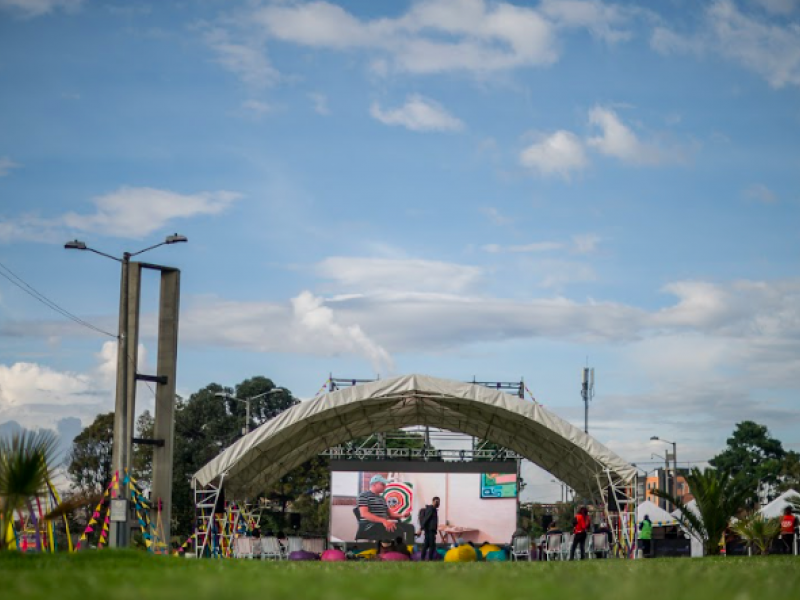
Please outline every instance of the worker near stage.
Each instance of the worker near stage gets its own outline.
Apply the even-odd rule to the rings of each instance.
[[[585,559],[585,544],[587,537],[587,533],[590,526],[590,520],[588,514],[588,509],[583,505],[579,510],[574,520],[573,537],[570,553],[570,560],[574,560],[576,547],[580,547],[580,552],[581,560]]]
[[[431,504],[425,506],[421,512],[419,525],[420,529],[417,535],[424,534],[424,543],[421,556],[422,561],[431,560],[435,560],[437,552],[436,545],[436,539],[438,532],[438,509],[440,505],[440,497],[434,497]]]
[[[640,529],[638,538],[642,543],[642,547],[643,557],[650,558],[651,556],[652,524],[649,515],[645,515],[643,521],[640,523],[639,528]]]
[[[369,490],[362,492],[358,497],[357,502],[359,526],[358,534],[360,538],[378,541],[383,540],[393,541],[398,534],[402,534],[408,544],[413,542],[414,530],[412,525],[397,522],[410,515],[410,508],[405,513],[400,514],[390,508],[382,495],[389,481],[380,475],[374,475],[370,480]]]
[[[784,509],[784,514],[781,518],[780,522],[781,528],[780,538],[784,546],[783,551],[784,553],[793,554],[794,550],[795,536],[798,525],[798,518],[792,513],[792,507],[788,506]]]

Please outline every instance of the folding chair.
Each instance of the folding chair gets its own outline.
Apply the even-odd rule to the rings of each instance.
[[[233,554],[234,558],[246,558],[253,559],[253,539],[248,537],[238,537],[234,539],[233,550]]]
[[[311,552],[315,554],[320,555],[325,551],[325,544],[326,540],[322,538],[310,538],[302,540],[302,549],[308,552]]]
[[[592,551],[589,556],[593,554],[602,554],[604,558],[608,557],[610,550],[610,546],[607,533],[592,533],[591,542]]]
[[[293,552],[302,551],[304,550],[303,545],[303,539],[299,536],[287,536],[287,544],[285,553],[287,557]]]
[[[573,534],[568,534],[564,533],[562,537],[561,552],[561,560],[568,560],[573,538]]]
[[[261,538],[261,555],[262,559],[280,559],[284,558],[283,550],[277,537],[271,536]]]
[[[562,553],[561,549],[563,541],[563,534],[549,534],[546,539],[545,554],[547,560],[560,560],[562,557]]]
[[[511,557],[511,561],[517,561],[523,558],[526,560],[530,560],[530,548],[531,544],[529,536],[520,536],[512,538]]]

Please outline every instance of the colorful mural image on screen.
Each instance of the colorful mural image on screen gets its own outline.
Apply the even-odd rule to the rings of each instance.
[[[481,482],[480,497],[485,499],[498,498],[516,498],[517,494],[517,476],[512,474],[485,473],[481,475]]]

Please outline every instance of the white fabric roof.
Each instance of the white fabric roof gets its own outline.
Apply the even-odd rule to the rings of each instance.
[[[769,503],[759,510],[759,513],[768,519],[782,516],[785,508],[792,505],[786,500],[793,496],[800,496],[795,490],[788,490]]]
[[[296,405],[238,440],[195,474],[195,482],[204,487],[225,473],[224,487],[235,495],[251,496],[266,490],[287,472],[329,448],[360,437],[414,425],[427,425],[490,440],[517,452],[565,482],[580,495],[598,497],[598,477],[608,486],[609,473],[617,483],[634,481],[636,469],[590,436],[537,404],[506,393],[479,385],[446,380],[420,375],[409,375],[345,388]]]
[[[674,516],[651,501],[647,500],[639,504],[636,509],[637,523],[641,523],[646,515],[648,515],[654,527],[673,525],[678,525],[678,519]]]

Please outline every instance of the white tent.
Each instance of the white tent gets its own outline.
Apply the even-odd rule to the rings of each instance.
[[[629,484],[635,480],[636,469],[586,433],[537,404],[485,386],[446,380],[420,375],[408,375],[342,389],[296,405],[237,441],[197,472],[193,480],[200,486],[206,486],[224,477],[224,487],[234,496],[252,496],[267,489],[287,472],[329,448],[359,437],[415,425],[427,425],[490,440],[518,453],[562,480],[581,496],[598,498],[600,487],[605,489],[613,478],[615,485]]]
[[[690,542],[691,557],[701,557],[704,555],[703,544],[702,540],[698,539],[689,529],[681,525],[682,530],[689,536]],[[699,511],[697,507],[697,502],[693,499],[686,505],[687,511],[697,516],[702,521]],[[671,514],[676,517],[679,521],[683,512],[679,509],[675,509]]]
[[[759,510],[759,513],[768,519],[782,516],[786,507],[792,505],[788,502],[788,498],[795,497],[800,497],[800,494],[794,490],[788,490],[769,503]]]
[[[651,501],[647,500],[639,504],[636,509],[637,519],[637,523],[641,523],[648,515],[654,527],[670,526],[679,524],[678,519],[674,516]]]

